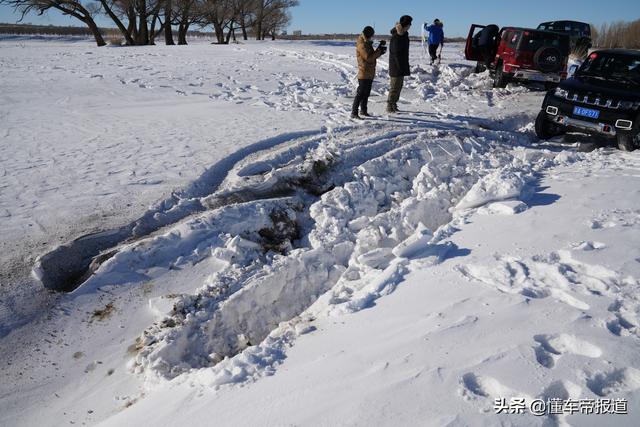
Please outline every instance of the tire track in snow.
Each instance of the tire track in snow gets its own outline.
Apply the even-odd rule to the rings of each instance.
[[[32,274],[47,288],[67,292],[73,290],[89,277],[92,272],[91,264],[96,260],[98,264],[104,261],[104,255],[112,253],[117,245],[146,236],[161,228],[177,222],[188,216],[206,209],[199,199],[215,191],[236,162],[257,151],[266,150],[276,146],[293,142],[304,145],[316,143],[323,132],[308,131],[284,134],[258,142],[239,150],[208,168],[200,177],[184,190],[174,193],[168,198],[155,205],[140,218],[122,227],[82,236],[37,258]]]
[[[504,152],[499,167],[484,161],[485,155],[495,157],[490,144],[477,144],[477,130],[455,137],[445,131],[409,129],[403,134],[389,137],[380,126],[375,143],[395,146],[379,153],[355,138],[362,129],[337,133],[305,158],[276,168],[270,152],[252,159],[253,165],[243,163],[229,182],[230,188],[248,177],[250,188],[272,179],[288,177],[303,163],[312,164],[330,153],[334,159],[327,173],[335,187],[317,199],[303,196],[296,203],[306,206],[292,214],[304,234],[283,254],[268,253],[256,258],[256,239],[249,234],[240,235],[241,245],[232,234],[208,251],[227,266],[214,274],[196,294],[178,296],[172,312],[144,332],[139,341],[135,369],[151,379],[174,378],[192,370],[215,366],[211,384],[242,381],[269,371],[281,358],[273,358],[274,353],[281,355],[297,334],[313,329],[312,322],[316,316],[338,315],[368,308],[375,299],[392,291],[402,278],[407,258],[418,256],[433,264],[441,261],[454,246],[446,242],[454,215],[450,209],[471,190],[480,177],[498,168],[518,168],[526,175],[553,163],[554,154],[547,153],[534,162]],[[253,177],[247,176],[248,171],[265,171],[266,165],[273,169]],[[511,135],[510,143],[518,143],[519,135]]]

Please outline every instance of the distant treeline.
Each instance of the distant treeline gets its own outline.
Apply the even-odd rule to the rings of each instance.
[[[69,0],[0,0],[0,5],[10,6],[19,17],[19,22],[30,14],[43,15],[53,10],[73,18],[88,28],[99,47],[107,44],[97,23],[97,19],[108,20],[119,33],[125,45],[155,45],[157,39],[164,38],[165,45],[174,45],[174,30],[177,30],[177,45],[187,45],[186,37],[190,28],[204,29],[208,27],[212,28],[218,44],[227,44],[236,40],[236,32],[240,32],[243,39],[247,41],[250,33],[258,40],[264,40],[267,36],[274,40],[291,22],[290,9],[298,5],[299,0],[99,0],[91,1]]]
[[[0,34],[29,35],[45,35],[68,36],[84,36],[91,37],[92,33],[87,27],[43,25],[0,23]],[[359,34],[330,34],[310,35],[282,35],[278,37],[287,40],[356,40]],[[100,32],[108,39],[121,39],[121,32],[116,28],[100,28]],[[192,38],[215,38],[214,32],[190,31],[186,34]],[[445,43],[460,42],[464,42],[465,38],[445,38]],[[380,36],[376,35],[376,39],[388,39],[391,37],[387,35]],[[412,41],[420,41],[420,37],[412,37]]]
[[[82,36],[93,37],[92,31],[85,27],[44,25],[20,24],[12,24],[0,23],[0,34],[25,35],[45,35],[68,36]],[[108,38],[121,38],[121,34],[119,30],[115,28],[100,28],[100,32]],[[212,32],[192,31],[188,31],[187,36],[192,37],[216,37]]]
[[[280,35],[279,38],[286,40],[350,40],[355,41],[361,34],[354,34],[342,33],[340,34],[317,34],[295,35]],[[458,37],[456,38],[445,38],[445,43],[454,43],[465,42],[466,38]],[[391,36],[386,34],[382,35],[376,34],[374,39],[383,40],[389,40]],[[409,38],[415,42],[422,41],[420,37],[413,36]]]
[[[607,23],[603,24],[599,27],[592,25],[592,43],[594,47],[607,48],[617,48],[640,49],[640,19],[630,22],[625,22],[621,21],[612,23]]]

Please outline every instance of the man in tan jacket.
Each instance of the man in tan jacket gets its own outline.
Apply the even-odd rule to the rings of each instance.
[[[386,52],[386,48],[383,43],[374,50],[372,38],[375,33],[373,27],[367,26],[357,40],[356,45],[356,50],[358,66],[358,78],[359,84],[352,108],[351,118],[358,119],[362,118],[358,113],[358,108],[362,116],[369,116],[367,103],[371,90],[376,68],[377,59]]]

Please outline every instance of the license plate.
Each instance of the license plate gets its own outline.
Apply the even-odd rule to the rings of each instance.
[[[529,75],[529,80],[538,81],[544,81],[546,80],[546,76],[536,74],[533,74]]]
[[[599,116],[600,111],[598,110],[591,109],[580,107],[575,106],[573,110],[574,114],[578,115],[595,119],[597,119]]]

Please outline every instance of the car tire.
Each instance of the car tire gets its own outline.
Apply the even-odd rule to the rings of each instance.
[[[553,82],[546,82],[544,85],[546,91],[548,91],[555,90],[558,86],[560,84]]]
[[[536,51],[533,58],[533,62],[536,69],[545,72],[555,72],[561,70],[564,58],[560,50],[554,47],[548,46],[543,46]]]
[[[507,76],[505,76],[502,63],[500,63],[496,68],[494,75],[494,79],[493,86],[495,88],[502,88],[506,87],[508,80]]]
[[[535,132],[537,137],[542,140],[547,140],[558,135],[562,134],[561,130],[555,125],[547,120],[545,111],[540,111],[536,119],[535,124]]]
[[[617,134],[617,145],[620,150],[629,152],[634,150],[640,147],[640,130],[634,135],[629,133],[621,134]]]

